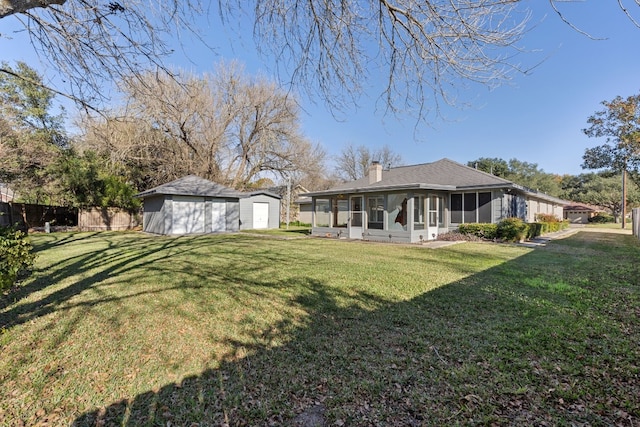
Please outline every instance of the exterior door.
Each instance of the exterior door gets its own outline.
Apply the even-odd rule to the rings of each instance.
[[[435,195],[431,195],[428,197],[427,210],[428,208],[427,223],[427,233],[428,235],[427,240],[432,240],[436,238],[438,234],[439,225],[441,221],[440,217],[442,198]]]
[[[363,229],[363,200],[362,196],[352,196],[350,199],[350,210],[349,233],[349,238],[356,239],[362,239]]]
[[[269,203],[255,202],[253,204],[253,229],[267,229],[269,226]]]
[[[174,196],[172,210],[172,234],[179,234],[204,233],[205,214],[204,203],[204,198],[199,197],[181,196]]]

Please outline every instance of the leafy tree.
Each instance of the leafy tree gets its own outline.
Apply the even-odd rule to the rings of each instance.
[[[373,150],[363,145],[357,146],[349,144],[342,149],[336,160],[337,166],[335,172],[341,179],[346,181],[359,179],[367,175],[369,168],[373,161],[378,161],[384,168],[398,166],[403,165],[402,157],[398,154],[392,151],[390,147],[386,145],[379,149]]]
[[[482,157],[475,160],[467,162],[467,166],[472,167],[490,174],[500,177],[505,178],[509,172],[509,167],[508,163],[504,159],[498,158],[488,158]]]
[[[519,160],[514,158],[509,160],[508,162],[500,158],[481,158],[467,162],[467,166],[476,167],[480,170],[503,178],[528,188],[542,192],[556,197],[560,196],[562,190],[560,185],[562,178],[557,175],[544,172],[544,170],[538,168],[537,164]]]
[[[60,147],[66,147],[67,139],[63,128],[64,110],[59,114],[53,115],[51,111],[53,107],[53,101],[55,94],[50,90],[44,87],[42,83],[42,76],[24,62],[17,62],[15,69],[3,61],[1,68],[8,70],[13,74],[0,73],[0,110],[4,116],[12,119],[21,129],[29,132]]]
[[[617,171],[629,171],[633,172],[631,176],[637,179],[640,168],[640,95],[634,95],[625,98],[618,96],[611,101],[603,101],[604,108],[588,118],[589,127],[583,130],[588,137],[605,138],[605,143],[599,146],[585,150],[583,168],[588,169],[609,169]],[[635,182],[640,185],[640,180]]]
[[[276,68],[287,70],[283,80],[295,84],[299,88],[319,93],[329,105],[336,107],[355,101],[369,86],[365,80],[372,68],[381,70],[386,83],[381,89],[381,97],[393,112],[411,108],[421,117],[441,102],[454,103],[455,96],[449,90],[460,88],[460,82],[477,82],[493,86],[508,79],[511,71],[526,71],[519,68],[520,39],[527,33],[530,14],[521,0],[396,1],[366,2],[331,2],[311,0],[258,0],[249,7],[243,0],[218,1],[218,13],[226,25],[244,21],[246,14],[253,12],[254,35],[259,51],[267,58],[276,58]],[[5,0],[0,3],[0,19],[17,16],[39,54],[50,61],[70,83],[69,97],[89,105],[103,97],[102,85],[107,81],[120,81],[126,76],[157,68],[169,71],[163,64],[172,51],[164,37],[189,34],[202,40],[203,36],[193,23],[212,9],[210,4],[199,0],[150,2],[138,0],[124,0],[98,3],[86,0]],[[550,0],[551,8],[567,22],[556,5],[567,0]],[[619,3],[621,10],[636,24],[628,9]]]
[[[561,178],[557,175],[547,173],[540,169],[536,163],[523,162],[513,158],[509,162],[509,172],[505,178],[520,184],[532,189],[551,195],[555,196],[559,195],[561,191],[560,182]]]
[[[128,183],[122,177],[111,174],[107,169],[105,161],[92,151],[87,151],[77,156],[74,150],[68,150],[50,170],[59,180],[61,191],[65,196],[63,204],[79,207],[117,207],[133,211],[140,207],[140,201],[134,197],[136,189]]]
[[[612,212],[614,216],[619,219],[622,210],[621,185],[622,185],[620,175],[608,172],[582,174],[564,182],[565,191],[563,194],[567,199],[600,207],[605,208]],[[626,203],[634,205],[640,202],[640,192],[637,185],[633,184],[628,187],[626,194]]]
[[[0,74],[0,151],[2,158],[0,165],[0,179],[10,182],[23,201],[34,203],[52,203],[54,196],[53,189],[54,183],[46,170],[60,155],[67,142],[63,126],[64,113],[52,114],[54,94],[42,86],[42,77],[25,63],[19,62],[14,71],[29,77],[29,81],[10,75]],[[14,70],[5,63],[2,66]]]
[[[636,185],[640,184],[640,133],[640,94],[624,98],[618,96],[611,101],[603,101],[604,108],[588,118],[589,127],[583,130],[588,137],[606,137],[606,143],[602,145],[586,150],[583,156],[583,169],[597,169],[608,168],[614,171],[620,171],[622,175],[621,194],[620,200],[625,201],[627,197],[625,194],[628,190],[627,179],[628,175],[635,181]],[[622,203],[622,216],[626,215],[626,205]],[[622,221],[622,227],[625,228],[625,221]]]

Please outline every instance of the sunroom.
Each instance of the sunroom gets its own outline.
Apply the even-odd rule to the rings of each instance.
[[[511,182],[446,159],[433,163],[383,170],[381,165],[373,163],[367,177],[325,191],[311,193],[312,203],[312,234],[318,236],[396,242],[415,243],[435,239],[441,234],[456,229],[461,223],[495,223],[506,217],[519,217],[526,221],[534,221],[530,206],[534,207],[537,213],[552,213],[561,218],[563,201],[525,189]]]

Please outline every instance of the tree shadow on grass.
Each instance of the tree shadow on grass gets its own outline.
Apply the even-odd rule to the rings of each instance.
[[[34,271],[38,277],[27,284],[5,295],[0,295],[0,329],[7,329],[53,312],[63,307],[70,308],[75,305],[68,302],[76,296],[90,289],[99,291],[99,287],[106,279],[135,270],[142,272],[147,268],[153,270],[161,260],[180,254],[197,251],[214,245],[224,247],[227,242],[235,240],[233,236],[218,236],[214,239],[198,236],[162,237],[140,235],[133,239],[122,239],[122,233],[100,233],[100,241],[107,244],[99,250],[93,248],[85,252],[73,253],[61,260],[55,265]],[[84,242],[89,243],[97,233],[67,233],[69,234],[49,235],[35,249],[36,254],[56,246],[75,245]],[[32,294],[61,283],[72,277],[82,277],[82,279],[61,287],[49,293],[44,292],[42,298],[26,303],[18,303]],[[109,298],[81,302],[80,305],[96,305],[114,300]],[[175,269],[166,269],[165,274],[175,274]],[[131,293],[127,298],[141,295],[141,293]],[[261,256],[268,259],[270,254],[266,253]]]
[[[561,287],[555,286],[552,278],[541,272],[534,287],[505,276],[502,283],[495,283],[505,269],[519,270],[538,256],[535,251],[514,261],[441,287],[408,301],[393,303],[365,292],[354,296],[316,280],[295,277],[280,285],[305,289],[291,302],[305,309],[309,316],[299,325],[286,319],[244,341],[227,341],[232,350],[216,368],[80,415],[73,426],[208,425],[305,425],[301,414],[314,412],[319,425],[374,425],[397,426],[432,425],[636,425],[640,417],[640,386],[631,374],[640,361],[640,353],[632,344],[638,333],[629,339],[625,365],[611,369],[616,360],[601,361],[627,346],[611,347],[600,335],[615,336],[617,325],[605,319],[607,307],[593,307],[592,317],[583,312],[582,300],[595,297],[579,286],[583,279],[579,270]]]

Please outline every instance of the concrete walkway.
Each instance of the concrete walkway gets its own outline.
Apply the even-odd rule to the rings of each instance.
[[[571,224],[569,228],[555,232],[546,234],[544,236],[540,236],[518,244],[527,247],[536,247],[545,246],[549,241],[557,239],[561,239],[572,235],[585,228],[585,225],[581,224]]]

